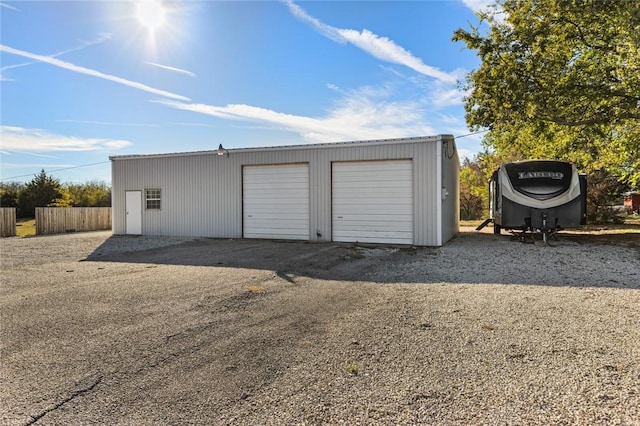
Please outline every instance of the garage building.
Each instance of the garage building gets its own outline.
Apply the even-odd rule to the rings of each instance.
[[[112,167],[112,207],[113,233],[119,235],[194,236],[220,238],[254,238],[440,246],[459,231],[459,161],[453,135],[262,148],[252,148],[150,155],[110,156]]]

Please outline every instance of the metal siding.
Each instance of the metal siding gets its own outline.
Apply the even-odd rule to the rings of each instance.
[[[442,221],[442,231],[441,243],[443,244],[449,240],[459,232],[459,159],[454,139],[451,137],[443,140],[442,173],[442,185],[448,190],[448,196],[443,202],[441,215]]]
[[[437,230],[436,243],[437,247],[442,245],[442,214],[443,210],[442,191],[443,186],[442,177],[442,158],[443,160],[442,146],[443,145],[439,144],[439,148],[436,153],[437,160],[436,163],[436,183],[434,186],[437,192],[436,209],[436,228]]]
[[[180,157],[145,158],[113,161],[113,183],[114,234],[123,234],[125,230],[122,217],[124,210],[123,190],[140,190],[158,188],[162,190],[161,209],[156,211],[143,209],[143,235],[169,235],[237,238],[242,235],[239,228],[240,220],[233,212],[240,209],[240,179],[231,162],[224,162],[227,158],[209,154],[200,156]]]
[[[414,163],[413,171],[414,177],[414,245],[426,245],[425,242],[429,240],[429,227],[427,221],[431,215],[429,211],[427,202],[428,196],[425,192],[425,188],[428,188],[427,182],[428,172],[426,165],[426,158],[429,147],[425,146],[421,150],[413,159]]]
[[[310,240],[327,241],[331,240],[331,162],[338,161],[412,159],[414,164],[414,245],[436,246],[441,232],[437,227],[437,205],[441,202],[437,167],[438,152],[441,148],[441,137],[429,137],[420,139],[347,144],[253,150],[230,150],[230,156],[217,156],[214,151],[184,154],[112,158],[113,234],[124,234],[124,190],[162,189],[162,209],[158,211],[143,211],[143,235],[197,236],[225,238],[242,238],[242,166],[293,163],[309,163],[310,223]]]
[[[415,245],[426,246],[439,246],[438,239],[439,232],[437,215],[438,217],[439,190],[438,186],[439,180],[437,173],[438,169],[438,157],[439,143],[430,143],[423,145],[414,167],[420,174],[414,187],[417,207],[416,222],[420,221],[419,225],[416,229],[416,236]]]

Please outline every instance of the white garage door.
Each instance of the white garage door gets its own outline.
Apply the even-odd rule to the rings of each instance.
[[[332,170],[332,241],[413,244],[413,177],[411,160],[388,160],[390,161],[334,162]]]
[[[259,238],[309,240],[309,169],[308,164],[292,164],[290,165],[247,166],[243,167],[243,237],[248,238]]]

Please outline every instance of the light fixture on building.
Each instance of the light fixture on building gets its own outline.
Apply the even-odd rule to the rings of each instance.
[[[229,153],[227,149],[223,148],[222,144],[219,144],[219,147],[217,151],[217,155],[220,156],[229,156]]]

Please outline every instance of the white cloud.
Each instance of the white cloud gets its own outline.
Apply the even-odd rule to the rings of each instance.
[[[466,94],[466,92],[455,87],[441,87],[437,87],[430,91],[431,102],[437,107],[445,107],[463,104],[464,100],[463,99]]]
[[[6,8],[15,11],[19,11],[19,9],[6,3],[2,2],[0,2],[0,7]]]
[[[311,25],[323,35],[339,43],[349,43],[357,47],[371,55],[379,59],[387,62],[405,66],[421,74],[443,81],[451,83],[455,83],[459,77],[458,73],[448,73],[429,65],[424,64],[422,60],[414,55],[409,51],[398,45],[392,40],[386,37],[381,37],[366,29],[359,31],[351,29],[341,29],[326,24],[308,14],[300,7],[290,0],[285,0],[292,14],[301,20]]]
[[[457,75],[444,72],[435,67],[424,64],[422,60],[416,57],[409,51],[398,45],[388,38],[379,36],[366,29],[359,32],[355,30],[341,29],[337,31],[343,38],[366,52],[379,59],[392,63],[403,65],[421,74],[432,77],[438,80],[454,83],[457,81]]]
[[[353,90],[345,90],[330,82],[325,87],[341,96],[325,114],[315,117],[285,113],[261,107],[244,104],[213,105],[204,103],[181,102],[167,99],[151,101],[168,107],[198,113],[222,119],[247,123],[252,126],[295,133],[308,142],[320,142],[377,139],[426,135],[446,132],[446,128],[461,123],[463,119],[456,122],[452,115],[441,121],[439,110],[462,104],[463,92],[456,87],[456,81],[464,76],[464,70],[457,69],[450,73],[428,65],[389,38],[379,36],[368,30],[357,31],[330,26],[311,16],[290,0],[284,0],[292,14],[335,42],[343,44],[350,44],[387,63],[402,65],[416,72],[410,76],[402,75],[397,67],[386,68],[396,79],[379,87],[368,86]],[[430,120],[439,123],[437,131],[432,127]]]
[[[329,25],[323,23],[318,19],[313,17],[306,13],[302,8],[297,5],[291,0],[285,0],[285,2],[289,8],[292,14],[301,20],[311,25],[317,29],[320,33],[329,38],[339,43],[345,44],[346,40],[338,33],[338,29]]]
[[[55,122],[62,122],[82,124],[98,125],[109,126],[132,127],[147,127],[151,128],[160,127],[156,124],[140,123],[129,123],[111,122],[88,120],[82,120],[64,119],[60,119]]]
[[[440,122],[451,125],[460,123],[460,118],[451,114],[447,114],[441,113],[440,116]]]
[[[57,159],[58,157],[56,156],[44,154],[41,154],[22,150],[24,151],[20,151],[19,154],[24,155],[26,155],[41,158],[46,158]],[[8,155],[11,155],[9,152]]]
[[[27,153],[34,151],[48,152],[55,151],[83,151],[106,150],[117,150],[131,145],[130,141],[113,139],[89,138],[84,138],[53,134],[40,129],[31,129],[13,126],[0,126],[0,148],[4,151],[9,151]]]
[[[485,14],[499,23],[504,23],[504,14],[500,4],[497,0],[462,0],[463,4],[471,10],[476,14],[481,13]]]
[[[186,70],[170,66],[160,64],[152,62],[146,62],[147,64],[166,70],[173,72],[183,74],[192,77],[196,77],[196,76],[193,72]]]
[[[5,169],[45,169],[60,168],[64,168],[75,167],[75,165],[67,164],[56,164],[34,163],[2,163],[2,168]]]
[[[234,104],[219,106],[178,102],[169,100],[158,100],[154,102],[170,107],[220,118],[265,124],[273,129],[298,133],[306,142],[321,142],[359,140],[417,136],[434,133],[434,131],[424,120],[421,107],[417,102],[409,101],[403,102],[380,99],[389,94],[386,89],[375,89],[367,87],[346,94],[344,98],[323,117],[310,117],[283,113],[263,108],[241,104]]]
[[[478,152],[463,148],[459,148],[457,149],[459,158],[461,165],[465,158],[472,161],[477,153]]]
[[[81,44],[79,46],[61,51],[49,56],[54,57],[63,55],[72,52],[81,50],[91,46],[103,43],[112,39],[112,35],[109,33],[100,33],[96,39],[86,41],[84,40],[80,40]]]
[[[488,9],[491,5],[495,4],[495,0],[462,0],[463,4],[474,12],[483,11]]]
[[[191,101],[187,97],[151,87],[144,84],[132,81],[73,64],[65,61],[60,60],[50,56],[45,56],[32,53],[13,48],[5,45],[0,45],[0,51],[24,57],[52,65],[78,73],[92,76],[144,91],[157,95],[183,101]]]
[[[107,33],[100,33],[96,39],[87,41],[82,41],[81,39],[81,44],[78,46],[58,52],[48,56],[52,57],[56,57],[72,52],[81,50],[93,45],[100,44],[111,39],[112,38],[111,34]],[[16,64],[3,67],[0,67],[0,81],[16,81],[13,79],[7,78],[2,75],[2,72],[11,69],[19,68],[37,63],[38,62],[26,62],[24,63]]]

